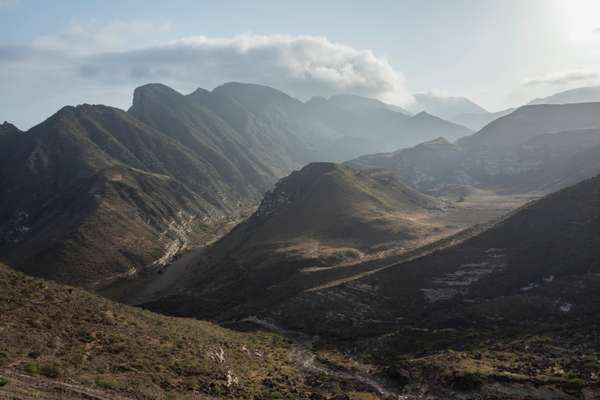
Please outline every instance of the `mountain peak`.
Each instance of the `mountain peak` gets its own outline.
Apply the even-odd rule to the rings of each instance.
[[[416,119],[442,119],[438,117],[425,111],[420,111],[411,118]]]
[[[8,135],[14,133],[20,133],[21,131],[13,124],[7,121],[4,121],[0,126],[0,135]]]
[[[233,98],[253,110],[260,110],[273,105],[285,107],[289,105],[300,105],[303,103],[281,91],[269,86],[251,83],[233,82],[229,82],[215,88],[212,92],[217,95],[223,95]]]
[[[137,87],[134,91],[133,97],[132,108],[138,107],[143,105],[150,101],[154,101],[158,98],[159,99],[169,99],[182,97],[183,95],[170,87],[160,83],[150,83]]]

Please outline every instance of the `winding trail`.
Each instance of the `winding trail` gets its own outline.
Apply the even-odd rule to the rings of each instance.
[[[417,400],[418,398],[401,394],[396,390],[390,388],[382,382],[372,377],[365,372],[344,372],[332,369],[319,361],[313,350],[315,343],[320,339],[316,336],[312,337],[300,332],[285,329],[272,322],[261,319],[255,316],[250,316],[238,321],[251,323],[277,333],[293,341],[294,347],[292,351],[288,354],[288,359],[302,370],[311,373],[328,375],[342,380],[359,382],[368,386],[378,393],[383,399],[406,400]],[[353,360],[360,369],[368,370],[368,367]]]

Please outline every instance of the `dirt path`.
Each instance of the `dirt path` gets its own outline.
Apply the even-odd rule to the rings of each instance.
[[[0,375],[8,381],[6,385],[0,388],[0,400],[37,400],[41,399],[48,400],[132,400],[132,399],[112,393],[97,390],[74,384],[44,378],[37,376],[35,377],[19,373],[12,370],[1,370]]]
[[[294,345],[293,349],[288,356],[289,361],[305,372],[328,375],[342,380],[358,382],[368,386],[380,395],[383,399],[406,400],[418,400],[414,397],[408,397],[405,395],[374,378],[365,372],[356,371],[348,372],[333,369],[319,361],[313,350],[314,344],[318,341],[318,337],[312,337],[302,333],[285,329],[272,322],[260,319],[254,316],[250,316],[238,322],[248,322],[277,333],[293,341]],[[353,360],[360,370],[368,370],[369,367],[361,364]]]

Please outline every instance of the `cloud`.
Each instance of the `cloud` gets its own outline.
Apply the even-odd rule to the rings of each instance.
[[[228,38],[212,38],[201,36],[184,38],[167,43],[138,50],[97,55],[86,60],[96,73],[94,79],[115,83],[131,81],[161,80],[165,79],[190,89],[201,83],[209,86],[232,80],[250,81],[274,86],[300,97],[318,94],[325,95],[342,92],[348,92],[404,102],[409,98],[402,76],[385,60],[377,57],[369,50],[358,50],[346,45],[333,43],[323,37],[306,36],[256,35],[247,34]]]
[[[597,28],[593,30],[593,34],[598,35],[600,35],[600,27]]]
[[[600,73],[598,71],[590,70],[572,70],[543,76],[526,79],[522,85],[527,86],[554,85],[565,85],[577,83],[587,83],[596,80],[600,77]]]
[[[162,82],[184,92],[192,91],[199,87],[211,88],[228,81],[242,81],[269,85],[301,98],[317,95],[329,95],[339,93],[351,93],[378,98],[401,106],[412,100],[401,73],[397,71],[383,58],[377,56],[370,50],[361,50],[317,36],[260,35],[246,34],[229,37],[196,36],[132,48],[125,48],[128,38],[154,29],[152,24],[116,22],[105,26],[73,24],[64,32],[58,35],[39,37],[29,46],[0,46],[0,85],[3,89],[4,98],[12,98],[12,104],[2,104],[1,113],[23,113],[23,103],[19,104],[18,99],[31,103],[27,109],[27,117],[39,120],[65,104],[80,102],[101,102],[125,108],[130,104],[132,91],[135,86],[150,82]],[[3,119],[14,120],[11,115],[1,115]],[[21,124],[31,125],[32,120]],[[161,25],[167,31],[169,26]]]

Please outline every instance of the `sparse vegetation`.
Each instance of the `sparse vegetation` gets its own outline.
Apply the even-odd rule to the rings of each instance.
[[[161,316],[142,309],[116,304],[83,291],[50,283],[42,289],[39,280],[20,274],[0,264],[0,329],[3,333],[0,337],[0,373],[7,376],[1,384],[3,390],[24,394],[43,390],[44,386],[36,386],[37,379],[50,379],[58,385],[67,377],[70,384],[82,385],[80,390],[99,390],[144,399],[184,398],[188,395],[243,399],[308,399],[311,394],[321,394],[326,397],[337,393],[328,383],[331,378],[319,374],[306,381],[303,371],[289,361],[290,342],[276,335],[263,332],[241,333],[222,328],[207,322]],[[33,379],[27,382],[14,371],[19,371]],[[71,389],[64,385],[65,399],[69,398]]]

